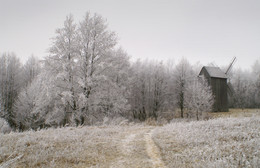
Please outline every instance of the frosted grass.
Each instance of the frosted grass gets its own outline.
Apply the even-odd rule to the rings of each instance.
[[[172,123],[160,128],[158,128],[154,131],[153,138],[156,144],[160,147],[163,159],[168,167],[258,167],[260,164],[260,116],[253,116],[255,117],[243,118],[221,118],[207,121],[179,122]]]

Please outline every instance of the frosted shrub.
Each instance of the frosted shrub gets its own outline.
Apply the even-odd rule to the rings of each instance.
[[[186,109],[187,107],[189,117],[194,118],[198,119],[196,120],[202,119],[206,119],[207,117],[207,112],[211,111],[214,101],[212,91],[208,83],[204,77],[203,77],[199,79],[197,78],[187,86],[184,95],[185,99],[184,102]]]
[[[7,122],[2,118],[0,118],[0,133],[10,133],[11,131],[11,129]]]

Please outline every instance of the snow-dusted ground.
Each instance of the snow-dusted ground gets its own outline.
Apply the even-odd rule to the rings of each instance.
[[[112,167],[138,167],[142,168],[155,167],[256,167],[260,165],[260,116],[247,117],[217,119],[195,122],[175,121],[162,127],[157,126],[137,125],[111,126],[96,126],[72,128],[73,127],[43,130],[35,132],[31,131],[20,133],[0,134],[0,167]]]

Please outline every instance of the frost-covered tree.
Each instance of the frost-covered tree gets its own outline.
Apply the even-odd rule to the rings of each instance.
[[[232,105],[237,108],[251,108],[255,106],[255,95],[257,92],[257,90],[253,81],[254,81],[254,75],[252,75],[252,73],[248,71],[244,71],[240,69],[234,71],[233,77],[231,82],[234,89],[233,99],[234,104]]]
[[[146,68],[144,63],[143,63],[139,60],[137,60],[131,67],[131,77],[129,85],[130,92],[129,101],[131,105],[131,110],[133,114],[133,117],[142,121],[143,120],[145,120],[147,115],[147,87],[146,80],[147,82]]]
[[[32,83],[33,79],[40,73],[41,69],[41,68],[38,58],[33,55],[32,55],[27,61],[23,67],[23,72],[22,77],[23,75],[24,85],[26,86],[31,83]]]
[[[254,97],[255,107],[260,108],[260,58],[258,61],[257,59],[253,65],[252,70],[252,75],[254,86]]]
[[[210,87],[204,77],[200,77],[202,78],[196,78],[187,84],[184,93],[184,105],[187,109],[188,111],[189,117],[196,117],[197,121],[198,120],[203,116],[205,116],[206,113],[211,111],[213,106],[214,100],[211,88]]]
[[[165,93],[164,104],[163,110],[165,111],[169,111],[171,112],[175,110],[176,109],[176,105],[177,103],[175,90],[174,73],[174,67],[175,69],[174,62],[172,60],[168,60],[167,62],[168,63],[164,65],[165,72],[164,73],[165,78],[164,95]]]
[[[97,85],[93,82],[98,80],[95,78],[98,78],[106,72],[104,71],[109,71],[109,66],[111,66],[110,61],[112,54],[111,55],[112,50],[116,44],[116,38],[115,33],[109,30],[105,19],[101,16],[97,14],[92,15],[89,13],[87,13],[83,21],[79,23],[77,38],[78,36],[78,61],[79,65],[78,70],[78,81],[80,88],[80,92],[84,94],[81,97],[81,106],[80,111],[81,115],[86,116],[89,111],[88,103],[90,96]],[[83,119],[82,117],[79,118]]]
[[[183,119],[184,115],[184,105],[185,99],[184,94],[186,85],[188,81],[192,79],[194,75],[193,75],[194,73],[192,69],[192,67],[188,61],[184,58],[182,58],[182,60],[176,65],[174,73],[174,79],[175,89],[177,104],[181,111],[181,116]]]
[[[131,68],[132,73],[130,83],[130,95],[129,101],[131,105],[131,110],[133,114],[134,118],[138,118],[140,120],[144,120],[150,117],[156,119],[160,114],[160,112],[167,109],[169,95],[166,90],[169,90],[168,79],[170,78],[169,73],[166,73],[166,68],[162,62],[142,62],[138,60],[138,61],[133,64]]]
[[[120,49],[118,50],[111,50],[105,58],[101,59],[103,63],[96,65],[97,68],[94,74],[90,79],[87,84],[92,87],[87,97],[86,96],[83,91],[80,93],[80,97],[79,104],[81,110],[77,112],[79,115],[77,120],[83,119],[87,123],[91,123],[94,117],[95,120],[113,116],[123,115],[125,116],[129,108],[128,103],[126,98],[127,96],[127,89],[126,85],[128,82],[128,72],[130,64],[129,62],[129,58],[126,53]]]
[[[113,50],[108,54],[111,56],[107,56],[103,63],[102,67],[100,67],[97,73],[98,74],[106,80],[103,83],[102,80],[97,83],[101,83],[100,84],[99,88],[103,90],[105,86],[103,88],[104,83],[107,83],[107,87],[109,87],[105,90],[108,91],[107,94],[101,94],[110,98],[112,104],[113,110],[110,110],[112,115],[120,114],[122,117],[126,113],[127,113],[129,108],[127,100],[128,93],[128,89],[127,86],[129,82],[129,78],[128,80],[130,67],[129,57],[127,53],[120,48],[119,49]]]
[[[16,121],[15,121],[17,126],[21,131],[27,129],[31,128],[31,126],[33,122],[33,118],[32,111],[33,111],[35,106],[36,106],[36,100],[39,92],[41,88],[37,88],[38,85],[33,83],[32,85],[25,88],[19,93],[18,98],[15,104],[14,109]]]
[[[0,92],[1,104],[0,117],[4,118],[9,124],[10,126],[14,128],[16,127],[14,119],[13,108],[14,103],[20,90],[21,86],[21,74],[20,72],[22,71],[21,64],[19,60],[14,53],[10,53],[0,55]]]
[[[163,110],[164,109],[163,105],[164,106],[166,98],[166,78],[165,67],[162,62],[158,62],[160,63],[155,63],[151,68],[151,73],[150,77],[151,77],[149,85],[150,93],[151,91],[149,98],[150,96],[150,100],[149,103],[151,108],[150,111],[150,117],[157,119],[159,111]]]
[[[63,103],[63,107],[62,108],[65,114],[63,124],[68,124],[72,123],[72,118],[74,114],[77,109],[76,86],[75,81],[76,79],[75,74],[77,59],[77,41],[76,28],[76,24],[74,24],[73,16],[69,14],[64,22],[64,27],[56,30],[56,37],[53,38],[53,44],[50,50],[50,56],[47,57],[45,63],[46,68],[50,71],[52,75],[56,76],[55,85],[60,90],[59,96]]]
[[[108,30],[106,21],[99,15],[95,14],[92,16],[88,13],[82,22],[78,26],[73,23],[73,18],[70,14],[66,19],[63,28],[57,29],[55,38],[53,40],[53,44],[50,50],[50,54],[46,59],[43,66],[44,72],[40,74],[39,78],[25,89],[20,95],[21,102],[31,101],[30,99],[25,100],[26,94],[30,93],[32,99],[41,99],[43,101],[46,94],[32,91],[37,87],[42,86],[41,90],[47,90],[51,95],[51,104],[48,108],[48,114],[44,112],[38,115],[42,109],[46,109],[48,104],[37,104],[29,112],[30,122],[35,122],[35,118],[41,116],[45,116],[44,120],[40,120],[46,125],[60,125],[62,120],[62,125],[84,124],[93,123],[93,118],[102,119],[105,115],[120,114],[124,113],[128,108],[126,97],[127,91],[126,85],[128,77],[128,70],[130,65],[128,55],[121,49],[115,49],[116,40],[115,33]],[[42,74],[48,74],[53,81],[49,82]],[[31,117],[31,114],[37,114],[37,117]],[[42,81],[43,83],[37,85],[37,81]],[[25,109],[31,109],[28,105]]]
[[[50,75],[48,71],[42,71],[32,82],[32,83],[28,85],[21,91],[15,104],[14,109],[16,121],[18,128],[22,131],[30,128],[35,129],[47,127],[52,126],[58,126],[62,125],[65,114],[63,110],[63,103],[62,103],[59,95],[60,93],[59,89],[55,85],[55,76]]]

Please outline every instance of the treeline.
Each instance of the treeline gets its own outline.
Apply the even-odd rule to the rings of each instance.
[[[13,53],[9,53],[7,54],[5,53],[0,56],[0,118],[2,118],[6,120],[9,124],[11,127],[15,128],[17,124],[17,117],[15,114],[16,110],[15,109],[15,104],[18,100],[19,94],[20,94],[22,89],[30,86],[32,82],[40,72],[41,68],[39,62],[36,58],[37,57],[32,56],[29,58],[26,64],[22,65],[18,57]]]
[[[210,111],[213,103],[213,95],[206,81],[197,77],[201,66],[197,65],[193,67],[184,57],[176,66],[173,62],[141,61],[130,62],[130,57],[123,49],[116,47],[117,43],[117,38],[115,32],[109,30],[106,21],[100,15],[87,13],[83,20],[76,25],[71,14],[65,20],[63,27],[56,30],[56,35],[53,39],[49,54],[45,59],[40,61],[34,56],[30,57],[27,62],[23,65],[15,54],[9,53],[5,53],[0,56],[0,117],[6,120],[12,128],[21,130],[63,126],[70,125],[91,125],[103,120],[104,117],[123,117],[143,121],[149,118],[157,119],[164,112],[169,111],[174,112],[176,108],[180,109],[180,116],[199,119],[203,117],[204,112]],[[255,108],[260,106],[260,77],[259,62],[256,61],[252,68],[252,72],[244,72],[240,70],[234,71],[231,78],[235,91],[229,106],[243,108]]]

